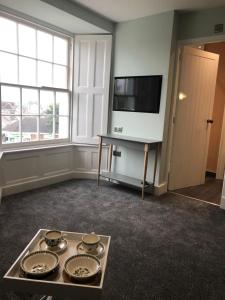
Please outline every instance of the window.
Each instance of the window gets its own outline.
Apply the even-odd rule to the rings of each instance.
[[[69,139],[70,116],[69,67],[69,48],[70,38],[64,36],[23,22],[19,20],[9,18],[4,16],[0,16],[0,64],[1,126],[1,136],[0,134],[1,145],[22,145],[26,143],[44,143],[60,140]]]
[[[69,98],[67,92],[57,91],[26,87],[20,87],[1,84],[1,102],[2,132],[2,143],[5,144],[20,143],[41,141],[45,141],[55,139],[66,139],[69,135]]]

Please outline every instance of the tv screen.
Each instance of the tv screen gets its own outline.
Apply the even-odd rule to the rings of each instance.
[[[160,105],[161,92],[162,80],[162,75],[155,75],[151,76],[146,76],[124,77],[116,77],[114,83],[114,90],[113,111],[129,111],[133,112],[154,113],[159,113]]]

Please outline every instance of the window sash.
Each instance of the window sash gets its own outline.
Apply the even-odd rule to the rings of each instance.
[[[2,49],[0,49],[0,52],[7,54],[11,54],[17,56],[17,82],[9,82],[7,83],[20,84],[19,71],[19,58],[31,59],[35,61],[36,74],[35,75],[35,86],[41,86],[38,83],[38,62],[48,63],[51,64],[51,69],[52,69],[51,73],[52,79],[51,77],[52,86],[48,87],[54,87],[54,66],[59,67],[64,67],[66,71],[65,73],[67,77],[66,86],[65,88],[68,89],[71,87],[71,70],[72,62],[71,58],[72,42],[72,38],[62,33],[57,32],[48,28],[31,22],[27,20],[23,19],[11,14],[0,11],[0,17],[2,17],[15,22],[17,30],[17,47],[16,52],[13,52]],[[36,30],[35,34],[36,42],[36,50],[35,57],[27,55],[19,54],[19,32],[18,28],[20,24],[24,25]],[[52,35],[52,59],[51,61],[43,59],[39,59],[37,51],[38,47],[38,31]],[[65,64],[60,63],[54,61],[54,37],[64,39],[67,43],[67,63]],[[33,86],[32,84],[28,85]]]
[[[34,86],[21,85],[4,83],[0,83],[0,113],[1,111],[0,118],[0,148],[4,149],[20,147],[29,146],[52,144],[64,142],[69,142],[71,135],[71,92],[66,89],[38,87]],[[20,113],[12,114],[2,113],[2,101],[1,96],[2,86],[15,87],[19,88],[20,92]],[[3,143],[2,138],[2,117],[18,117],[20,122],[19,121],[19,126],[20,142],[7,143]],[[38,92],[38,113],[34,114],[26,114],[22,113],[22,88],[37,90]],[[32,117],[37,118],[37,131],[38,141],[22,141],[23,136],[22,125],[22,117],[28,117]],[[54,95],[54,99],[53,112],[52,114],[46,114],[40,113],[40,95],[41,91],[52,91]],[[53,123],[52,138],[50,139],[40,139],[40,117],[52,116]],[[68,114],[55,114],[56,100],[56,92],[65,92],[68,96]],[[56,134],[55,126],[55,122],[56,118],[60,118],[61,117],[67,118],[68,122],[68,129],[67,127],[68,137],[66,138],[55,138]]]
[[[49,140],[41,140],[28,142],[12,143],[2,143],[2,117],[6,114],[1,114],[1,93],[0,96],[0,149],[8,149],[51,145],[52,144],[67,143],[71,141],[71,137],[72,101],[72,77],[73,55],[72,56],[73,48],[73,37],[69,34],[64,33],[40,24],[34,22],[18,16],[12,13],[0,11],[0,17],[2,17],[10,20],[16,22],[17,38],[17,47],[16,52],[12,52],[3,50],[0,50],[1,52],[11,54],[17,56],[17,66],[18,70],[17,75],[17,80],[19,80],[19,57],[30,58],[34,60],[36,64],[36,85],[29,85],[17,83],[4,82],[0,82],[0,93],[1,91],[1,86],[5,86],[16,87],[20,88],[20,100],[21,110],[19,116],[20,120],[22,120],[22,117],[29,116],[29,114],[22,114],[22,88],[33,89],[38,90],[38,114],[31,114],[38,119],[38,124],[41,116],[40,111],[40,91],[49,90],[54,92],[54,97],[56,97],[56,92],[64,92],[68,94],[68,115],[57,115],[57,117],[64,117],[68,118],[68,138],[56,138]],[[62,66],[66,68],[66,73],[67,77],[66,88],[57,87],[40,85],[38,87],[38,81],[37,66],[39,62],[47,63],[51,64],[52,72],[52,77],[53,77],[53,70],[54,66],[62,67]],[[19,53],[19,49],[18,32],[19,24],[27,26],[36,30],[35,37],[36,35],[36,49],[35,58],[28,55],[24,55]],[[38,58],[37,47],[37,41],[38,31],[40,31],[52,35],[53,49],[52,57],[52,61],[47,60]],[[63,39],[67,41],[67,65],[60,63],[54,61],[54,37],[58,37]],[[22,133],[20,127],[21,139],[22,141]],[[52,79],[52,84],[54,84],[54,77]],[[38,131],[39,129],[39,124],[38,125]],[[20,125],[21,128],[21,122]]]

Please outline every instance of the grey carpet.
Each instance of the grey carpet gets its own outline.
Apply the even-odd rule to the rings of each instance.
[[[105,183],[98,189],[95,181],[81,180],[74,180],[48,187],[7,197],[0,207],[0,238],[1,242],[0,251],[0,274],[1,278],[39,228],[44,228],[83,232],[94,232],[112,236],[107,269],[104,285],[102,300],[131,300],[198,299],[202,300],[211,299],[219,300],[225,299],[225,212],[217,207],[171,194],[167,194],[158,198],[148,195],[144,201],[140,201],[140,193],[127,188]],[[5,293],[0,280],[0,299],[37,299],[36,296],[17,295],[12,292]]]

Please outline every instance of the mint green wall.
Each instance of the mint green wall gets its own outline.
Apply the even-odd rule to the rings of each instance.
[[[125,112],[112,112],[112,133],[114,126],[122,126],[124,135],[141,137],[146,138],[150,138],[163,139],[167,99],[168,85],[168,76],[170,68],[171,54],[171,48],[173,36],[174,22],[174,11],[151,16],[131,21],[119,23],[116,27],[115,32],[114,76],[150,75],[163,75],[163,81],[161,98],[160,113],[158,114],[143,113]],[[116,171],[133,177],[142,178],[143,174],[143,153],[129,149],[122,149],[122,157],[118,158],[115,167]],[[148,172],[147,176],[147,180],[152,180],[152,175],[151,160],[150,160]],[[157,178],[159,184],[160,169]],[[154,158],[152,152],[149,158]]]
[[[152,75],[163,75],[162,95],[161,96],[160,114],[139,113],[127,112],[112,112],[112,127],[116,125],[123,127],[123,134],[134,136],[139,136],[145,138],[157,138],[162,139],[163,135],[165,110],[166,104],[167,85],[170,59],[171,44],[174,18],[174,12],[168,12],[131,21],[119,23],[116,27],[115,36],[114,76]]]
[[[199,11],[180,14],[179,19],[179,29],[178,38],[179,40],[192,39],[196,38],[205,37],[216,36],[216,34],[214,34],[214,25],[222,23],[225,27],[225,7],[219,7],[221,8],[216,8],[204,10]]]

